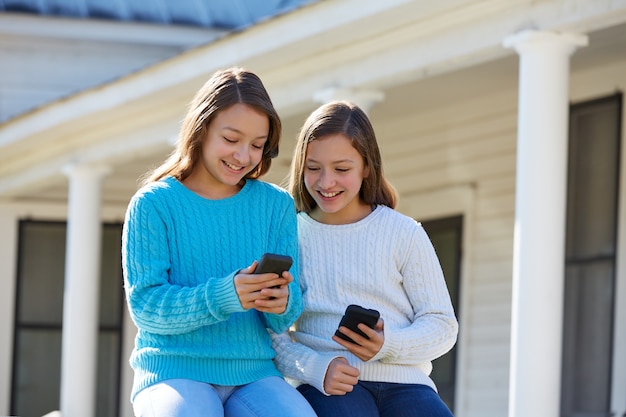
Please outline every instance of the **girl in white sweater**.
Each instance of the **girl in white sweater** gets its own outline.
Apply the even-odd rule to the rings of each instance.
[[[310,115],[301,130],[292,163],[289,186],[298,211],[300,277],[305,310],[290,332],[273,336],[278,369],[287,377],[297,381],[299,390],[311,404],[319,416],[450,417],[452,413],[441,400],[429,375],[432,369],[431,361],[448,352],[456,342],[458,326],[440,265],[432,245],[420,223],[395,211],[396,193],[383,176],[380,153],[371,123],[360,108],[349,102],[333,102],[322,106]],[[350,303],[380,311],[380,318],[373,329],[362,323],[358,325],[365,337],[343,326],[338,330],[356,343],[352,343],[336,336],[335,331],[346,308]]]

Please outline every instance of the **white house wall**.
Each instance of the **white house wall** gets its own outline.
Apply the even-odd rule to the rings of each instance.
[[[24,14],[0,13],[0,71],[3,75],[0,79],[0,122],[57,99],[69,96],[88,87],[99,85],[166,59],[194,46],[211,41],[222,35],[224,31],[195,28],[178,28],[137,23],[118,24],[104,20],[49,18]]]

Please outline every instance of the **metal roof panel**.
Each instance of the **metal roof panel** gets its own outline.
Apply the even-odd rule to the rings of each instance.
[[[264,20],[311,2],[316,0],[231,0],[227,1],[211,0],[0,0],[0,12],[26,13],[38,15],[88,19],[90,18],[153,23],[155,24],[212,27],[229,30],[241,30],[259,21]]]

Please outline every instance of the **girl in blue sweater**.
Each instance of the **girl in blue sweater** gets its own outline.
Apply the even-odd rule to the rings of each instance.
[[[257,179],[269,170],[272,158],[277,157],[281,128],[280,120],[260,79],[252,73],[236,67],[216,73],[196,94],[183,121],[175,151],[163,164],[147,176],[141,189],[133,196],[126,214],[123,235],[123,265],[126,295],[129,311],[138,331],[130,362],[135,374],[131,398],[136,416],[225,416],[230,417],[315,416],[314,412],[296,390],[283,380],[272,361],[275,355],[268,331],[283,332],[298,318],[303,306],[298,280],[296,212],[293,201],[286,191]],[[295,260],[290,272],[254,274],[258,259],[267,252],[289,255]]]

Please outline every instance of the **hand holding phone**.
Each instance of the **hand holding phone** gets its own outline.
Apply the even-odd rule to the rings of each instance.
[[[374,329],[379,319],[380,314],[377,310],[364,308],[360,306],[352,304],[347,307],[345,313],[338,326],[344,326],[364,337],[369,339],[369,337],[356,326],[360,323],[364,323],[370,328]],[[342,339],[355,344],[354,340],[344,334],[337,329],[335,335]]]
[[[234,285],[242,307],[247,310],[253,308],[262,312],[280,314],[284,312],[287,304],[289,292],[287,285],[293,280],[293,276],[282,277],[282,273],[291,267],[292,261],[289,256],[273,254],[268,253],[263,256],[258,263],[256,261],[249,266],[239,271],[234,278]],[[279,276],[275,278],[271,276],[256,277],[256,275],[264,274],[274,273]],[[270,291],[266,290],[273,285],[277,286]]]

